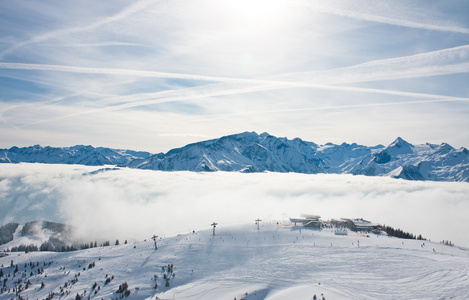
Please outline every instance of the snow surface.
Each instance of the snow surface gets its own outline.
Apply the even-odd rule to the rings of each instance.
[[[31,245],[37,245],[38,247],[44,242],[48,241],[51,235],[47,230],[43,230],[39,231],[36,235],[26,236],[22,236],[22,230],[24,226],[20,224],[16,230],[13,235],[13,240],[8,243],[8,248],[17,247],[24,245],[28,246]],[[0,250],[1,249],[8,249],[4,247],[6,246],[1,246]]]
[[[11,259],[19,266],[20,273],[6,282],[10,289],[18,278],[25,282],[29,279],[32,285],[20,294],[26,299],[46,298],[50,292],[58,293],[61,286],[65,292],[63,296],[56,294],[56,299],[75,299],[77,293],[85,295],[86,299],[106,299],[117,298],[121,295],[116,292],[120,284],[127,282],[131,293],[128,299],[235,299],[311,299],[315,293],[320,300],[322,294],[328,299],[469,299],[469,251],[465,248],[452,247],[428,241],[406,240],[372,234],[368,236],[351,232],[346,236],[335,236],[332,228],[319,231],[283,224],[261,222],[259,232],[254,223],[231,227],[220,224],[216,229],[216,236],[212,236],[211,229],[158,239],[158,250],[155,251],[153,239],[119,246],[101,247],[66,253],[37,252],[33,253],[12,253],[0,259],[5,274],[13,273],[13,268],[9,268]],[[162,267],[173,263],[175,276],[170,276],[171,287],[165,287]],[[29,275],[37,269],[26,265],[39,262],[45,273]],[[1,299],[15,298],[11,291],[0,295]],[[100,288],[96,295],[92,286],[96,282]],[[115,276],[110,283],[104,284],[107,277]],[[156,275],[159,288],[153,290]],[[73,278],[79,279],[76,283],[70,283]],[[40,288],[43,281],[47,286]],[[96,267],[88,268],[94,262]]]

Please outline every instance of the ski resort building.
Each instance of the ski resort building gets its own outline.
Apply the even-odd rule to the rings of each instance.
[[[338,220],[336,219],[331,219],[330,223],[331,225],[332,226],[336,228],[344,228],[348,227],[347,225],[347,221],[343,219]]]
[[[353,219],[341,218],[340,220],[334,219],[327,221],[320,220],[320,216],[316,215],[312,215],[302,214],[300,218],[289,218],[292,223],[296,226],[299,224],[304,227],[321,229],[325,227],[330,228],[344,229],[347,228],[353,231],[371,232],[379,227],[379,225],[370,221],[359,218]]]
[[[301,217],[303,218],[290,218],[290,221],[295,224],[295,226],[299,223],[303,225],[303,227],[316,228],[320,229],[322,225],[322,221],[320,220],[320,216],[316,215],[310,215],[302,214]]]
[[[346,223],[348,228],[353,231],[363,231],[370,232],[378,227],[378,224],[362,219],[364,218],[356,219],[345,219],[345,218],[341,220],[344,220]]]

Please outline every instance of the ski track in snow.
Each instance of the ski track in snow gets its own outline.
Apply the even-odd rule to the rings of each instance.
[[[120,296],[116,291],[121,283],[128,282],[131,293],[128,299],[235,299],[311,299],[315,293],[320,300],[322,294],[328,299],[467,299],[469,295],[469,252],[467,248],[452,247],[428,241],[406,240],[372,234],[368,237],[351,232],[346,236],[335,236],[331,229],[316,231],[278,225],[266,222],[258,232],[253,224],[231,227],[219,226],[215,237],[210,229],[158,240],[158,251],[154,250],[154,242],[150,239],[140,242],[117,246],[101,247],[66,253],[38,252],[34,253],[11,253],[0,259],[5,274],[13,273],[13,268],[9,268],[11,259],[19,266],[20,273],[6,282],[10,289],[24,271],[23,285],[29,278],[33,284],[20,294],[28,299],[45,298],[51,291],[59,293],[59,288],[79,274],[77,283],[70,285],[68,295],[55,295],[59,299],[75,299],[77,293],[84,294],[86,299],[112,299]],[[171,287],[165,287],[162,267],[174,264],[174,278],[169,272]],[[23,267],[30,262],[39,262],[45,273],[30,275],[37,268]],[[14,299],[14,293],[3,292],[0,299]],[[95,295],[92,287],[95,281],[101,288]],[[115,277],[110,283],[105,284],[106,275]],[[158,288],[154,291],[156,273]],[[88,267],[93,261],[97,265],[93,268]],[[41,282],[46,283],[45,287],[41,288]]]

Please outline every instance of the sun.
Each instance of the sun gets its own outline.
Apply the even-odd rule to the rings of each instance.
[[[278,15],[282,10],[282,8],[289,2],[282,0],[231,0],[226,2],[226,8],[232,16],[238,19],[239,21],[249,23],[263,23],[273,21]]]

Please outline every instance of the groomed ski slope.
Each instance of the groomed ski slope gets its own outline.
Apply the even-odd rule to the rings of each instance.
[[[19,265],[19,273],[6,282],[11,289],[14,281],[21,277],[23,284],[29,279],[33,285],[21,292],[21,297],[32,299],[45,299],[51,291],[56,293],[54,299],[75,299],[77,294],[85,295],[83,299],[116,299],[122,295],[116,292],[122,283],[128,282],[130,294],[129,299],[235,299],[311,299],[315,293],[319,300],[322,294],[327,299],[469,299],[469,249],[448,246],[428,241],[406,240],[371,234],[367,236],[351,232],[346,236],[334,235],[333,229],[312,230],[275,223],[265,224],[261,223],[260,231],[254,225],[224,226],[219,224],[213,237],[211,229],[165,238],[158,238],[156,252],[153,239],[117,246],[101,247],[66,253],[37,252],[33,253],[9,253],[9,256],[0,258],[4,274],[13,276],[12,260]],[[0,299],[10,299],[16,297],[12,291],[0,294]],[[44,272],[37,275],[37,267],[30,267],[30,262],[39,263]],[[170,279],[170,287],[165,287],[163,265]],[[96,292],[92,287],[95,281],[100,289]],[[106,278],[114,276],[113,280],[105,285]],[[174,276],[167,269],[172,263]],[[89,267],[94,261],[95,267]],[[77,277],[77,283],[71,283]],[[42,281],[46,286],[41,288]],[[156,281],[158,288],[154,289]]]

